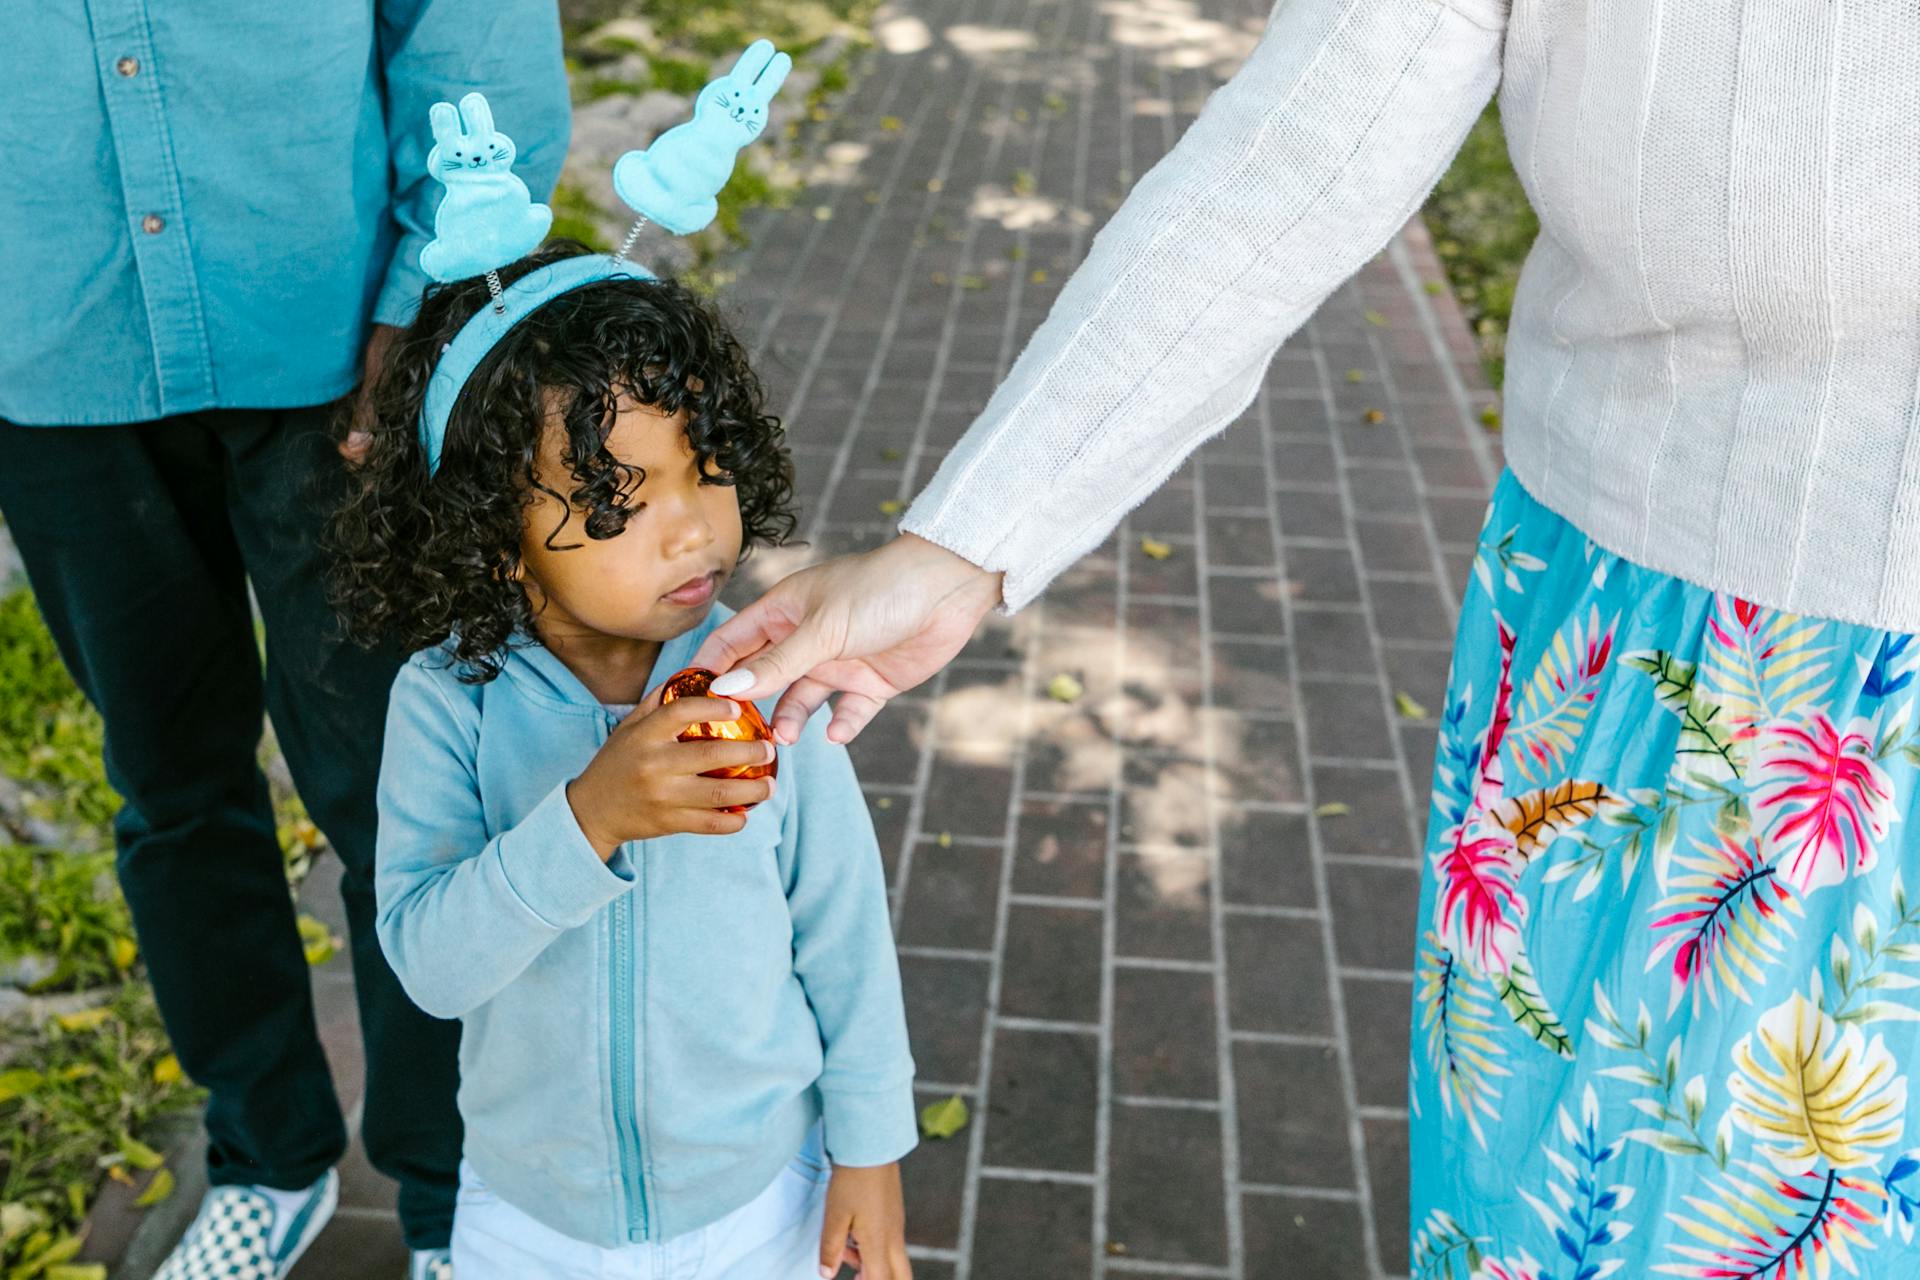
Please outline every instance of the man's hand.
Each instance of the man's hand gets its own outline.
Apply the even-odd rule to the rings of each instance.
[[[394,326],[375,324],[372,328],[364,355],[361,380],[354,399],[352,420],[347,434],[336,447],[349,464],[357,465],[363,460],[371,442],[372,409],[370,392],[382,368],[388,350],[402,331]]]
[[[676,735],[695,723],[738,719],[739,709],[731,700],[689,696],[661,705],[662,685],[653,690],[639,707],[616,727],[583,772],[567,786],[567,797],[579,827],[604,862],[624,842],[683,832],[722,835],[742,830],[748,815],[721,811],[726,807],[753,805],[772,796],[775,780],[701,777],[706,771],[764,763],[773,759],[774,744],[764,741],[700,740],[680,742]]]
[[[910,533],[873,550],[829,560],[794,573],[718,626],[705,638],[692,664],[727,673],[713,685],[718,694],[753,699],[785,686],[771,725],[777,741],[794,743],[810,715],[836,690],[839,694],[826,737],[837,744],[851,741],[891,698],[927,680],[953,659],[1001,597],[1001,573],[984,570],[951,551]]]
[[[898,1163],[868,1167],[835,1166],[830,1179],[820,1250],[820,1275],[827,1280],[837,1273],[843,1260],[854,1267],[862,1280],[910,1280],[911,1272],[904,1237],[904,1209]]]

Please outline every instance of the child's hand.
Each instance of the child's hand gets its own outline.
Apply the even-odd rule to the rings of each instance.
[[[868,1167],[835,1166],[830,1179],[820,1250],[820,1275],[829,1279],[837,1273],[844,1258],[864,1280],[910,1280],[911,1272],[904,1237],[904,1210],[898,1163]]]
[[[700,777],[706,771],[764,763],[772,759],[774,748],[771,742],[712,740],[680,742],[676,736],[691,724],[737,719],[739,706],[727,698],[687,697],[662,705],[658,687],[615,729],[583,772],[568,785],[567,797],[579,826],[604,862],[621,843],[676,833],[731,834],[743,829],[747,815],[719,811],[725,807],[750,805],[766,800],[773,793],[774,778],[749,779]]]

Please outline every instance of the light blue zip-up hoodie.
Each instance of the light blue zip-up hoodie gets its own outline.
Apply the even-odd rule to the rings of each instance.
[[[733,836],[676,835],[626,844],[604,865],[578,827],[564,793],[617,723],[557,657],[538,646],[513,651],[490,684],[463,685],[441,649],[414,655],[393,684],[380,780],[377,880],[379,939],[404,988],[427,1013],[462,1019],[460,1109],[466,1124],[465,1153],[482,1180],[511,1204],[566,1235],[604,1247],[668,1238],[703,1226],[755,1198],[797,1153],[817,1119],[833,1162],[856,1166],[894,1162],[917,1141],[909,1049],[877,840],[846,749],[825,739],[828,707],[811,717],[799,742],[779,749],[778,789]],[[697,628],[663,645],[650,686],[685,666],[706,634],[731,612],[718,605]]]

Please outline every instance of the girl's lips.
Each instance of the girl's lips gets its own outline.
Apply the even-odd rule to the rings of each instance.
[[[714,595],[717,582],[717,573],[710,573],[690,583],[665,594],[662,598],[673,603],[683,605],[695,605],[704,603]]]

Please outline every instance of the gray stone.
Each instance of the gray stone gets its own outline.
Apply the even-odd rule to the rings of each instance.
[[[31,952],[0,962],[0,986],[12,987],[24,991],[46,981],[58,970],[58,963],[51,957]]]
[[[0,596],[24,585],[24,569],[16,547],[4,522],[0,522]]]
[[[643,17],[625,16],[603,23],[580,39],[579,46],[583,49],[596,51],[617,50],[630,45],[643,50],[655,48],[659,42],[652,23]]]

